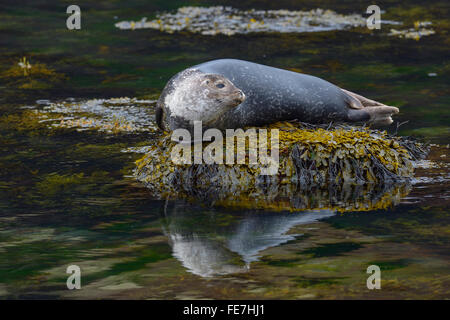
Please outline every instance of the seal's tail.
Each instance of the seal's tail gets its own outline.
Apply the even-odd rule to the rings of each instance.
[[[399,113],[399,109],[395,107],[386,105],[376,101],[368,99],[364,97],[349,91],[342,89],[347,95],[348,99],[348,104],[351,109],[349,112],[349,116],[350,120],[355,121],[367,121],[373,124],[382,126],[391,124],[393,121],[391,117],[395,114]]]

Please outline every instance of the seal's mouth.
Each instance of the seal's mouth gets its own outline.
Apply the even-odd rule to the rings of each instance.
[[[238,105],[243,102],[245,101],[246,97],[243,91],[242,90],[238,90],[236,93],[236,98],[234,99],[237,104]]]

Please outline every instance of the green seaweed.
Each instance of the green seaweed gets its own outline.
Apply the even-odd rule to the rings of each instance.
[[[336,243],[322,244],[316,247],[304,250],[299,253],[304,254],[310,255],[315,258],[326,257],[339,256],[355,250],[357,250],[363,247],[363,245],[359,243],[351,242],[339,242],[341,243]]]
[[[380,267],[380,270],[383,271],[394,270],[404,268],[413,263],[413,261],[409,259],[396,259],[398,260],[384,261],[374,261],[368,262],[368,264],[373,265]]]
[[[290,267],[288,268],[294,267],[297,265],[300,260],[301,259],[297,259],[293,258],[294,259],[285,259],[271,260],[265,261],[265,259],[261,260],[264,261],[267,263],[267,265],[277,267]]]
[[[342,278],[338,277],[332,278],[334,277],[326,278],[313,278],[301,277],[297,277],[293,279],[294,282],[298,284],[299,287],[304,288],[309,288],[313,286],[328,286],[338,284]]]

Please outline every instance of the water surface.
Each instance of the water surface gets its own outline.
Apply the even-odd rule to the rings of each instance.
[[[437,299],[449,297],[449,141],[450,66],[448,60],[449,39],[448,4],[444,1],[413,1],[402,5],[389,0],[380,5],[386,12],[382,18],[403,22],[405,26],[413,26],[415,21],[431,21],[436,34],[416,40],[387,37],[388,30],[374,31],[361,29],[295,34],[258,34],[205,36],[186,32],[167,34],[154,30],[118,30],[113,24],[121,20],[139,20],[145,15],[151,18],[159,11],[173,10],[183,5],[212,5],[206,1],[128,1],[126,5],[108,1],[78,1],[82,11],[82,30],[69,32],[65,27],[65,4],[50,5],[45,1],[37,0],[18,6],[15,1],[3,1],[0,8],[0,297],[6,299],[28,298],[157,299],[209,298],[218,299],[381,299]],[[280,211],[273,207],[264,209],[235,209],[224,206],[212,206],[206,201],[160,200],[131,177],[138,154],[120,152],[125,148],[147,145],[154,133],[115,134],[93,131],[79,132],[73,129],[51,130],[36,120],[24,106],[36,106],[38,100],[60,101],[71,97],[80,99],[128,96],[155,100],[170,76],[186,67],[214,58],[240,58],[322,77],[342,87],[398,107],[402,111],[395,120],[406,123],[398,128],[398,134],[418,136],[434,144],[429,158],[434,163],[417,169],[415,180],[403,187],[406,192],[384,194],[392,203],[388,208],[365,211],[313,207],[300,212]],[[332,9],[344,14],[365,12],[366,2],[286,1],[223,1],[228,5],[243,9]],[[34,78],[7,73],[23,57],[54,72]],[[69,291],[66,287],[66,267],[74,263],[82,268],[82,289]],[[382,290],[367,290],[367,266],[379,265],[382,272]],[[316,203],[321,194],[311,194],[311,203]]]

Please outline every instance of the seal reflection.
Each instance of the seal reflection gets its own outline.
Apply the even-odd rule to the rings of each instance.
[[[204,277],[208,277],[243,272],[249,270],[251,262],[257,261],[261,252],[266,249],[280,245],[302,236],[286,233],[296,225],[310,223],[333,216],[335,212],[331,210],[316,210],[297,213],[251,213],[228,214],[219,210],[203,211],[197,211],[185,203],[180,201],[175,202],[167,202],[164,210],[163,227],[173,251],[173,255],[178,259],[189,272]]]

